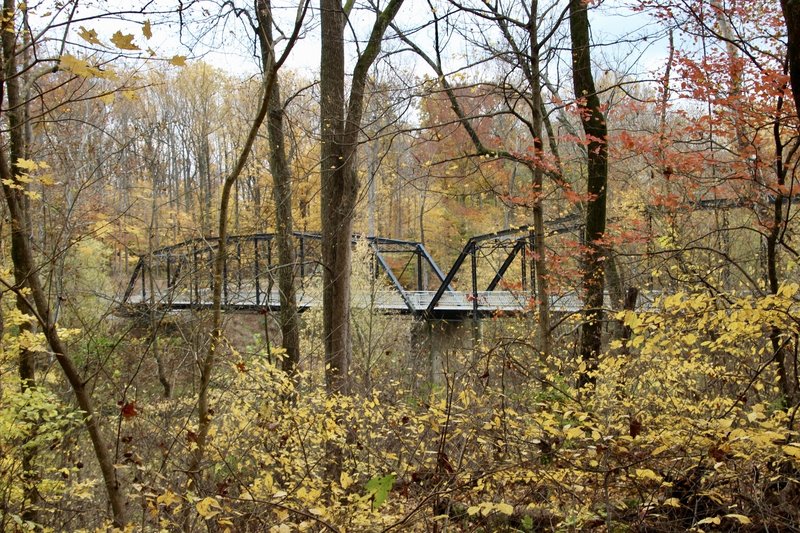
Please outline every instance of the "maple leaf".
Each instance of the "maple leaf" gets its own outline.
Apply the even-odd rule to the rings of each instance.
[[[149,40],[152,36],[152,32],[151,23],[149,20],[146,20],[143,25],[142,32],[145,38]]]
[[[130,34],[124,34],[120,31],[117,31],[111,38],[112,43],[118,48],[122,50],[141,50],[138,46],[133,43],[134,36]]]
[[[92,65],[87,62],[69,54],[63,54],[59,60],[59,69],[66,72],[69,72],[77,76],[85,78],[96,78],[113,79],[116,75],[114,71],[110,69],[102,70],[97,67]]]
[[[36,170],[40,166],[34,161],[22,158],[18,158],[15,165],[20,169],[30,171]]]
[[[182,67],[186,65],[186,56],[176,55],[169,60],[170,64],[174,66]]]
[[[79,37],[80,37],[91,44],[103,46],[102,42],[99,39],[96,30],[91,30],[81,26],[80,28]]]

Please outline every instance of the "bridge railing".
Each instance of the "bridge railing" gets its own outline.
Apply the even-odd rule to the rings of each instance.
[[[447,274],[443,273],[422,243],[389,238],[354,236],[352,243],[366,241],[372,253],[371,276],[375,278],[384,276],[388,284],[377,299],[386,311],[397,311],[428,316],[471,313],[475,316],[496,311],[522,311],[528,307],[528,253],[536,250],[531,228],[523,227],[471,237]],[[321,238],[319,234],[295,232],[295,263],[281,266],[276,260],[275,235],[268,233],[228,237],[223,271],[222,304],[227,308],[278,308],[280,299],[273,289],[278,269],[291,267],[298,282],[298,304],[301,308],[315,305],[303,290],[308,280],[321,274],[320,259]],[[122,303],[177,308],[209,307],[214,287],[213,266],[219,243],[217,238],[196,238],[156,250],[142,256],[136,265]],[[495,252],[490,280],[482,273],[480,278],[489,283],[479,285],[479,262]],[[457,275],[469,257],[469,280],[467,289],[456,290]],[[577,226],[563,226],[551,234],[574,230]],[[512,271],[520,280],[508,282]]]
[[[155,250],[140,257],[123,298],[123,303],[167,306],[181,308],[206,306],[210,304],[213,287],[213,263],[218,247],[218,238],[197,238]],[[223,271],[222,304],[228,307],[276,307],[278,299],[272,288],[279,268],[293,268],[299,284],[299,298],[303,301],[302,289],[307,280],[320,274],[320,234],[295,232],[295,264],[281,265],[277,263],[273,234],[258,234],[228,237]],[[431,280],[438,286],[444,279],[444,274],[421,243],[387,238],[354,236],[353,244],[363,240],[367,242],[373,254],[372,276],[376,277],[384,275],[405,304],[408,312],[418,311],[408,293],[424,289]],[[403,269],[397,273],[395,265],[399,262]]]

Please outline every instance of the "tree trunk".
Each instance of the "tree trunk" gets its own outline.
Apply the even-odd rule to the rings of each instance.
[[[533,193],[532,220],[534,228],[534,253],[533,262],[534,266],[538,317],[538,332],[539,348],[546,357],[551,351],[550,302],[547,267],[543,199],[543,124],[543,105],[541,91],[540,62],[540,46],[538,36],[538,0],[531,0],[529,28],[530,48],[530,60],[527,72],[531,89],[530,109],[532,118],[531,122],[534,150],[534,160],[532,168],[533,178]],[[521,63],[526,60],[519,53]]]
[[[270,167],[273,183],[273,195],[276,213],[276,242],[279,262],[278,277],[278,288],[280,296],[280,324],[282,335],[282,346],[287,351],[281,367],[291,376],[295,378],[300,357],[299,326],[295,286],[294,286],[296,262],[293,243],[292,188],[292,175],[286,156],[284,130],[284,109],[281,101],[280,86],[276,76],[269,104],[267,123],[270,151]],[[274,43],[272,33],[271,7],[269,0],[259,0],[259,34],[262,58],[265,72],[270,72],[274,65]]]
[[[297,39],[308,4],[304,2],[298,6],[298,15],[295,21],[294,30],[281,57],[272,64],[272,68],[263,74],[261,101],[244,143],[238,155],[235,166],[225,178],[221,192],[218,225],[218,248],[214,258],[213,273],[212,325],[210,343],[205,357],[199,362],[200,372],[200,383],[198,395],[198,430],[196,436],[197,447],[191,459],[187,470],[190,477],[190,489],[197,490],[203,478],[202,468],[211,422],[211,413],[209,399],[209,388],[218,350],[221,346],[222,332],[222,293],[223,277],[227,256],[228,220],[231,193],[248,160],[258,132],[266,117],[277,73]],[[269,9],[269,5],[259,1],[256,5],[256,10]],[[267,14],[258,14],[259,18],[268,18]],[[186,520],[190,516],[187,511]]]
[[[586,3],[581,0],[569,0],[570,28],[572,51],[572,65],[574,92],[587,142],[587,199],[585,221],[585,247],[583,283],[585,317],[581,332],[580,352],[585,368],[581,373],[578,381],[579,387],[594,382],[598,356],[601,350],[604,294],[603,240],[606,223],[606,194],[608,167],[607,150],[607,127],[595,86],[591,69],[589,20]]]
[[[9,135],[8,147],[0,151],[0,175],[11,222],[11,252],[16,280],[18,302],[25,311],[36,318],[55,357],[73,391],[77,403],[84,416],[84,423],[89,435],[95,455],[98,461],[113,514],[114,527],[124,528],[126,520],[124,495],[120,489],[109,448],[104,438],[84,380],[67,354],[66,348],[61,340],[51,313],[45,290],[41,283],[29,239],[29,210],[27,200],[27,185],[18,179],[16,162],[24,153],[24,104],[20,91],[16,60],[17,55],[15,17],[16,3],[12,0],[4,0],[2,23],[2,82],[0,86],[0,102],[4,95],[8,102],[7,118]],[[22,297],[22,289],[29,289],[28,297]],[[21,369],[20,372],[30,373],[31,368]]]
[[[354,213],[359,187],[356,165],[357,152],[367,75],[379,52],[384,33],[404,1],[390,0],[383,12],[379,12],[368,41],[353,70],[350,93],[345,114],[345,79],[344,34],[346,14],[340,0],[320,0],[321,34],[320,100],[322,257],[323,269],[323,330],[325,350],[326,382],[329,393],[349,394],[351,385],[349,371],[352,348],[349,324],[351,239]]]
[[[356,175],[348,171],[351,163],[345,158],[343,139],[345,114],[344,93],[344,41],[345,15],[340,0],[320,0],[321,29],[322,33],[320,80],[321,164],[321,199],[323,286],[323,329],[325,352],[326,384],[330,393],[349,393],[350,336],[349,331],[349,297],[352,213],[353,200],[357,190]]]
[[[27,446],[23,448],[22,465],[22,473],[24,486],[23,509],[21,515],[24,520],[38,523],[38,512],[36,508],[39,502],[38,490],[35,486],[39,476],[35,468],[34,461],[37,453],[37,449]],[[19,361],[19,374],[22,393],[36,387],[36,369],[35,352],[20,346]],[[14,263],[15,286],[24,287],[26,282],[26,273]],[[16,307],[22,314],[31,314],[25,299],[22,295],[16,295]],[[20,335],[33,329],[31,324],[21,324],[18,328]],[[29,236],[29,231],[25,229],[24,234]]]
[[[774,295],[778,293],[780,283],[778,271],[779,249],[786,227],[787,222],[784,216],[784,206],[788,199],[784,192],[786,188],[787,166],[784,161],[784,147],[781,135],[783,105],[784,101],[783,97],[778,97],[773,126],[773,138],[775,146],[775,165],[776,179],[775,196],[771,222],[765,241],[766,246],[767,274],[769,293]],[[787,344],[783,339],[783,333],[779,327],[772,327],[770,333],[770,340],[777,369],[779,384],[786,405],[790,407],[795,405],[797,398],[796,384],[791,383],[787,369],[787,358],[791,353]]]
[[[790,80],[795,106],[796,113],[800,113],[800,0],[781,0],[781,6],[787,29],[788,52]]]

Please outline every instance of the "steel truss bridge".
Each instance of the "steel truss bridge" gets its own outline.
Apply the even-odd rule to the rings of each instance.
[[[352,306],[373,308],[376,312],[409,314],[420,317],[456,319],[501,314],[515,314],[529,311],[532,291],[528,253],[536,251],[532,228],[525,226],[470,238],[447,273],[442,271],[422,243],[388,238],[353,236],[352,245],[364,242],[371,252],[370,276],[375,280],[374,290],[352,289]],[[223,271],[222,308],[229,311],[277,310],[281,306],[276,280],[278,268],[293,268],[297,285],[297,303],[300,311],[321,305],[320,234],[294,232],[296,262],[293,266],[275,263],[274,234],[268,233],[232,236],[227,239],[227,253]],[[123,298],[123,307],[134,311],[138,309],[202,309],[211,307],[213,290],[213,263],[219,244],[219,238],[196,238],[155,250],[140,257],[135,267]],[[553,298],[553,310],[572,311],[580,310],[580,303],[573,298]],[[579,225],[562,226],[551,234],[577,231]]]

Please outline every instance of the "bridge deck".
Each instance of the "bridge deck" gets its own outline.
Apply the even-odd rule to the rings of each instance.
[[[353,308],[371,308],[381,312],[396,312],[402,314],[423,314],[427,309],[434,296],[436,291],[406,291],[405,295],[411,304],[411,309],[398,291],[390,289],[383,289],[370,293],[354,292],[350,298]],[[135,294],[129,297],[128,304],[135,306],[157,305],[176,309],[206,308],[211,306],[212,294],[210,289],[201,289],[200,291],[176,290],[171,292],[164,291],[153,299]],[[484,291],[477,294],[477,312],[483,315],[498,313],[519,313],[528,310],[528,299],[508,291]],[[267,301],[265,291],[260,291],[257,300],[255,286],[229,291],[223,303],[224,309],[253,310],[267,308],[277,311],[280,307],[280,297],[277,289],[271,292]],[[436,309],[436,314],[447,315],[462,315],[474,312],[475,308],[472,293],[453,291],[444,293],[439,300]],[[298,307],[302,310],[321,306],[321,295],[298,290],[297,301]]]
[[[371,250],[370,275],[380,289],[374,292],[355,292],[350,300],[353,307],[374,309],[378,312],[410,314],[419,316],[453,318],[523,313],[531,311],[528,268],[529,255],[536,250],[530,228],[521,227],[470,238],[447,274],[442,271],[421,243],[376,237],[353,238],[353,243],[366,242]],[[153,251],[139,258],[122,301],[130,308],[156,307],[170,309],[207,308],[212,304],[213,262],[220,241],[215,238],[196,238]],[[227,310],[244,310],[279,309],[279,294],[273,289],[277,268],[287,268],[273,262],[273,233],[228,237],[222,277],[223,308]],[[297,263],[292,265],[298,285],[297,303],[300,310],[321,306],[319,290],[313,291],[308,288],[320,286],[319,251],[320,235],[294,232]],[[576,297],[553,297],[550,307],[557,312],[574,312],[580,310],[582,304]],[[458,286],[457,278],[462,265],[468,270]],[[565,226],[552,233],[561,233],[574,228]],[[512,273],[519,281],[511,282],[507,279]],[[479,259],[486,266],[479,272]]]

